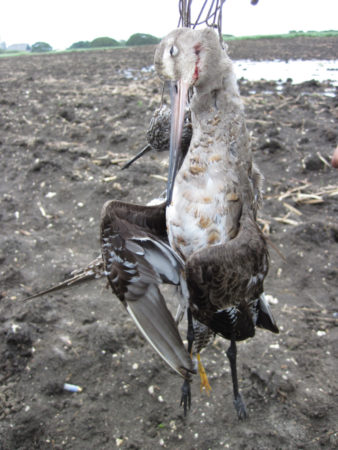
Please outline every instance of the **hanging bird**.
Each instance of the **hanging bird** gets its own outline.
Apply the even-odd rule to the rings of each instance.
[[[278,329],[264,295],[263,282],[268,270],[268,254],[266,242],[256,222],[256,215],[260,200],[261,177],[257,168],[253,165],[244,113],[230,59],[220,45],[217,34],[211,29],[197,30],[183,28],[174,31],[162,40],[155,53],[155,67],[161,77],[172,81],[172,107],[169,172],[166,203],[150,207],[110,201],[103,208],[101,227],[101,240],[103,260],[110,285],[127,309],[146,338],[170,366],[185,378],[183,389],[183,401],[185,409],[190,403],[190,374],[195,371],[189,355],[194,339],[193,319],[231,342],[227,354],[230,362],[236,411],[240,419],[247,417],[246,409],[238,388],[236,357],[236,342],[254,336],[256,325],[278,333]],[[188,351],[185,350],[178,334],[176,324],[167,308],[158,286],[162,282],[180,286],[182,293],[182,309],[188,308]],[[193,135],[182,164],[181,142],[188,88],[194,89],[190,104]]]
[[[196,372],[191,356],[193,350],[197,355],[215,333],[231,341],[227,353],[231,369],[235,407],[239,418],[243,419],[248,415],[238,387],[236,356],[236,342],[254,336],[256,326],[278,333],[278,329],[264,295],[263,283],[268,270],[268,254],[266,242],[256,222],[256,216],[261,200],[262,176],[252,160],[244,113],[230,59],[220,45],[217,34],[211,29],[199,30],[182,28],[172,32],[162,40],[155,53],[155,66],[160,77],[171,80],[172,102],[169,175],[165,202],[152,206],[144,206],[109,200],[103,207],[101,221],[101,241],[102,259],[97,258],[91,267],[76,274],[62,285],[106,275],[113,291],[121,301],[145,337],[171,368],[184,378],[181,402],[186,410],[190,405],[190,383],[192,374]],[[176,285],[180,291],[180,313],[174,321],[159,288],[162,283]],[[181,144],[188,88],[193,91],[190,101],[192,136],[186,146]],[[186,310],[188,318],[188,350],[184,346],[176,325]],[[204,377],[204,387],[208,386]]]
[[[146,135],[148,143],[145,147],[130,160],[122,166],[122,170],[129,168],[135,161],[153,149],[159,152],[169,151],[170,139],[171,109],[167,106],[163,104],[163,105],[155,110],[149,125]],[[185,113],[184,125],[183,127],[181,149],[182,147],[182,160],[183,160],[190,143],[192,133],[190,111],[188,108]]]

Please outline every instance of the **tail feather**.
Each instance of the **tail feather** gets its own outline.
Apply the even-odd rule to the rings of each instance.
[[[265,297],[264,293],[259,297],[258,302],[256,326],[266,329],[274,333],[278,334],[279,330],[275,320],[273,316],[268,302]]]

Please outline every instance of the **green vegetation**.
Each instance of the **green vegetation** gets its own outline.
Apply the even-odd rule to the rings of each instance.
[[[36,43],[32,45],[31,50],[33,53],[37,53],[48,52],[52,51],[52,47],[47,43],[43,42],[36,42]]]
[[[245,36],[237,37],[230,35],[223,35],[223,39],[226,41],[239,40],[245,40],[252,39],[250,40],[265,39],[270,39],[279,38],[286,39],[284,38],[305,37],[333,37],[338,36],[338,31],[332,30],[326,31],[306,31],[308,32],[300,31],[291,31],[287,34],[265,35]]]
[[[91,48],[91,42],[89,41],[79,41],[77,42],[72,44],[69,48],[70,50],[73,49],[86,49]]]
[[[157,44],[159,43],[161,39],[151,35],[147,34],[140,33],[136,33],[131,36],[127,41],[125,45],[128,46],[149,45]]]
[[[30,55],[30,52],[12,51],[0,51],[0,58],[3,57],[7,57],[20,56],[24,55],[25,56]]]
[[[119,42],[109,37],[100,37],[95,39],[90,43],[90,47],[93,48],[111,47],[115,47],[120,46]]]
[[[66,51],[93,50],[100,48],[110,48],[117,47],[122,48],[128,46],[153,45],[160,42],[160,38],[144,33],[135,33],[126,41],[118,41],[109,37],[101,37],[97,38],[92,41],[79,41],[72,44]],[[245,36],[238,37],[227,34],[223,34],[224,41],[243,40],[248,39],[252,40],[263,39],[272,39],[276,38],[283,39],[298,37],[338,37],[338,30],[316,31],[297,31],[293,30],[286,34],[267,35]],[[31,53],[43,53],[50,52],[54,49],[47,43],[43,42],[37,42],[31,46]],[[0,57],[7,56],[13,56],[25,54],[30,54],[28,52],[17,51],[11,50],[12,51],[0,49]]]

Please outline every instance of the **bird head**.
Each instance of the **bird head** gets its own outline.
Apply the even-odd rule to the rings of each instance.
[[[218,35],[213,29],[209,28],[201,30],[194,30],[187,28],[181,28],[173,31],[164,38],[158,46],[155,55],[155,67],[160,77],[164,79],[180,82],[189,87],[194,86],[198,87],[202,85],[206,82],[209,84],[212,78],[220,74],[217,69],[222,58],[222,49],[220,45]]]

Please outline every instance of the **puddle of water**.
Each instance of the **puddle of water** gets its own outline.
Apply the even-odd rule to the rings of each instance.
[[[154,65],[149,65],[151,66],[141,68],[139,71],[139,69],[129,68],[121,70],[120,68],[119,72],[127,79],[136,81],[143,78],[145,74],[152,73],[155,71]]]
[[[124,76],[126,79],[131,80],[131,79],[135,81],[136,80],[138,79],[137,72],[139,72],[135,69],[127,68],[129,69],[125,69],[121,71],[120,71]]]
[[[154,72],[155,70],[155,66],[153,65],[151,65],[147,67],[143,67],[141,70],[141,72],[149,73],[150,72]]]
[[[262,79],[285,82],[286,80],[291,78],[293,83],[296,84],[313,79],[321,82],[330,80],[334,86],[338,86],[338,60],[289,60],[288,62],[276,60],[272,61],[262,61],[238,60],[234,62],[234,67],[237,78],[242,78],[252,81],[257,81]]]
[[[270,61],[237,60],[233,62],[236,75],[238,79],[243,78],[249,81],[257,81],[262,80],[278,82],[276,90],[283,90],[281,83],[285,82],[289,79],[292,79],[292,83],[296,84],[311,80],[316,80],[319,82],[330,81],[333,86],[338,86],[338,60],[290,60],[287,62],[278,60]],[[154,64],[140,70],[132,69],[127,69],[122,72],[126,78],[136,80],[141,78],[145,74],[154,72]],[[330,96],[336,95],[334,89],[326,89],[324,94]]]

